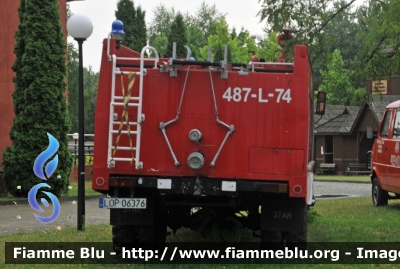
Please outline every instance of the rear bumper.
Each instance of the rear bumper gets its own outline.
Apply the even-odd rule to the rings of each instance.
[[[224,179],[196,178],[186,178],[182,177],[176,178],[144,177],[112,176],[110,179],[109,184],[111,188],[123,188],[127,187],[142,188],[151,188],[158,189],[159,193],[163,195],[182,195],[180,194],[199,196],[229,196],[236,197],[239,192],[254,192],[267,193],[288,194],[289,190],[289,186],[288,182],[282,181],[264,181]]]

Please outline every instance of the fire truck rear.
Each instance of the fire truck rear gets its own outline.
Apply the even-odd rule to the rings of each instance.
[[[226,46],[223,61],[213,61],[210,49],[207,61],[197,61],[190,57],[190,48],[186,59],[177,59],[174,49],[172,59],[158,59],[155,49],[148,46],[139,53],[122,46],[114,38],[104,39],[95,120],[95,144],[92,188],[109,196],[100,200],[100,207],[109,209],[114,243],[123,242],[165,242],[168,227],[174,232],[181,227],[189,227],[205,235],[208,229],[204,222],[206,215],[209,221],[215,220],[221,230],[235,223],[252,230],[261,237],[261,242],[307,242],[307,209],[313,202],[312,186],[313,180],[313,106],[312,71],[306,46],[295,45],[293,62],[279,62],[269,63],[255,60],[249,64],[228,63],[227,58],[228,52]],[[150,51],[155,57],[145,57]]]

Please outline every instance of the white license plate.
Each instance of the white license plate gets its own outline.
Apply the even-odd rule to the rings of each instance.
[[[147,203],[147,199],[145,198],[100,198],[99,201],[99,207],[102,208],[110,208],[123,209],[127,208],[140,209],[146,209]]]

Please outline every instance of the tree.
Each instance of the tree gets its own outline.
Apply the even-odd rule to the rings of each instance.
[[[366,89],[364,88],[359,88],[354,91],[350,101],[350,105],[353,106],[361,106],[363,103],[368,97],[369,96]]]
[[[136,16],[136,12],[133,1],[131,0],[119,0],[117,3],[117,9],[115,12],[115,17],[123,22],[125,35],[123,43],[124,45],[125,46],[129,48],[134,49],[135,40],[134,33],[135,29],[134,28],[134,24]]]
[[[85,89],[84,94],[84,103],[85,101],[84,110],[85,108],[84,115],[85,119],[84,120],[85,124],[84,131],[87,134],[93,134],[94,132],[95,112],[98,86],[99,74],[92,71],[91,66],[84,69],[84,85]]]
[[[219,21],[223,18],[225,19],[226,14],[222,13],[218,11],[216,5],[207,5],[204,0],[200,6],[197,10],[194,17],[193,18],[193,23],[204,35],[206,40],[210,35],[215,34],[216,30],[216,26]]]
[[[238,50],[237,55],[238,56],[234,57],[234,62],[247,63],[251,60],[251,57],[253,53],[258,54],[258,47],[256,44],[256,37],[251,35],[249,31],[246,30],[242,27],[240,32],[236,39],[237,41]]]
[[[200,51],[203,59],[207,59],[207,53],[210,48],[213,48],[213,60],[215,61],[224,60],[224,55],[225,45],[228,44],[228,50],[229,54],[228,57],[228,61],[232,62],[233,61],[232,57],[235,53],[237,49],[237,39],[231,39],[231,36],[229,32],[228,25],[225,19],[222,18],[216,26],[216,33],[208,37],[208,45],[204,46]]]
[[[68,108],[71,124],[71,133],[77,133],[79,128],[78,126],[79,122],[78,114],[79,110],[79,103],[78,90],[79,92],[78,69],[79,64],[78,57],[78,53],[73,44],[69,42],[68,47]],[[97,93],[98,81],[99,73],[94,73],[89,65],[89,68],[83,67],[84,91],[84,110],[84,120],[85,124],[84,131],[85,134],[94,134],[94,117]]]
[[[351,100],[354,93],[354,88],[350,82],[351,72],[343,67],[344,65],[341,54],[339,50],[335,50],[330,61],[328,62],[327,66],[327,70],[321,70],[320,72],[323,78],[323,83],[320,85],[319,90],[327,92],[327,104],[340,105],[349,105]]]
[[[134,23],[134,32],[133,34],[135,42],[134,43],[133,49],[139,52],[147,45],[147,31],[145,19],[146,11],[142,10],[142,6],[141,8],[140,4],[136,10],[136,17]]]
[[[225,14],[218,11],[216,5],[207,5],[204,0],[200,5],[200,7],[196,10],[194,15],[186,14],[183,19],[188,27],[188,45],[191,49],[193,57],[197,59],[201,58],[200,49],[208,44],[208,37],[216,33],[216,26],[221,18],[225,18]]]
[[[187,51],[184,47],[187,43],[187,31],[186,26],[183,20],[183,16],[179,13],[178,13],[175,18],[171,26],[171,29],[168,35],[168,40],[167,55],[172,56],[173,46],[173,42],[177,42],[176,56],[179,57],[186,57]]]
[[[367,77],[378,79],[384,77],[386,77],[399,72],[400,64],[400,57],[398,56],[400,53],[400,22],[398,19],[398,15],[400,12],[400,0],[370,0],[367,5],[361,6],[358,10],[358,20],[361,26],[364,30],[363,38],[365,42],[362,48],[362,57],[368,67],[365,69]]]
[[[68,76],[68,109],[70,118],[71,126],[71,133],[77,133],[78,131],[79,120],[78,116],[79,112],[78,103],[78,95],[79,83],[78,79],[79,57],[78,51],[74,47],[74,43],[68,43],[67,46],[68,68],[67,70]]]
[[[326,26],[337,16],[350,8],[356,0],[343,1],[336,5],[332,5],[333,0],[312,0],[306,1],[284,0],[258,0],[263,4],[258,14],[260,18],[260,22],[266,20],[266,25],[265,29],[268,33],[272,30],[279,33],[284,29],[293,29],[297,31],[295,37],[285,44],[285,50],[292,52],[293,44],[307,44],[310,48],[312,62],[321,57],[325,58],[332,53],[327,51],[323,41],[330,36],[325,33]]]
[[[15,87],[13,98],[15,116],[10,133],[10,137],[12,141],[12,146],[7,148],[3,154],[3,178],[8,192],[15,196],[26,197],[30,189],[35,185],[44,181],[34,174],[33,169],[34,163],[38,155],[45,151],[49,145],[47,132],[59,141],[59,147],[57,152],[58,158],[58,165],[54,173],[46,181],[51,187],[51,192],[57,196],[68,191],[69,177],[72,166],[72,157],[68,150],[68,133],[70,126],[65,95],[65,77],[66,73],[65,58],[65,43],[61,28],[58,1],[54,0],[31,0],[29,1],[21,1],[19,12],[20,23],[15,37],[16,41],[15,51],[16,59],[12,68],[16,75],[14,79]]]
[[[157,36],[162,35],[168,36],[171,28],[171,26],[175,18],[175,11],[173,7],[169,10],[162,4],[160,4],[160,5],[154,8],[153,11],[153,18],[149,25],[149,44],[151,44],[152,45],[154,41]]]
[[[162,35],[157,36],[153,42],[152,46],[155,48],[162,58],[163,57],[165,56],[167,52],[168,40],[167,36],[164,35],[164,34],[160,34]]]
[[[234,26],[230,34],[231,35],[231,39],[233,39],[237,38],[236,28]]]
[[[258,15],[261,21],[266,21],[266,31],[273,29],[278,32],[285,28],[291,28],[299,30],[286,49],[291,50],[293,44],[300,43],[308,45],[310,49],[312,62],[315,69],[324,69],[329,56],[335,48],[342,50],[345,68],[354,70],[351,80],[355,88],[365,87],[365,78],[379,79],[398,72],[400,65],[400,29],[400,23],[398,16],[400,9],[400,0],[370,0],[358,7],[355,14],[352,8],[356,1],[350,0],[335,2],[331,0],[315,0],[305,1],[283,0],[258,0],[263,4]],[[314,81],[317,86],[322,81],[317,75]]]
[[[257,54],[261,60],[262,59],[263,59],[268,62],[276,62],[281,55],[281,47],[278,45],[277,40],[277,35],[275,32],[271,31],[267,36],[262,37],[258,37],[258,50]]]
[[[225,17],[225,14],[218,11],[215,5],[208,5],[203,1],[194,14],[186,13],[183,15],[183,20],[186,25],[187,31],[187,44],[190,48],[192,52],[192,56],[197,59],[201,58],[200,48],[201,48],[207,45],[209,36],[215,33],[216,25],[220,19]],[[153,19],[150,23],[149,32],[149,43],[153,46],[156,38],[163,35],[168,36],[170,32],[172,24],[176,16],[175,8],[167,9],[162,3],[160,5],[153,9]],[[168,53],[172,53],[169,50]]]
[[[124,23],[124,28],[125,36],[123,42],[125,46],[133,50],[140,52],[147,43],[147,39],[145,17],[146,12],[142,9],[140,5],[135,9],[133,0],[119,0],[117,4],[117,9],[115,13],[116,18]]]
[[[216,26],[216,33],[208,37],[208,45],[204,46],[200,51],[201,55],[203,59],[207,59],[207,53],[210,48],[213,48],[213,61],[219,61],[224,59],[224,53],[226,43],[228,46],[228,62],[248,63],[251,57],[250,52],[257,52],[257,48],[254,36],[251,36],[249,32],[242,29],[241,34],[241,40],[238,40],[230,31],[229,33],[228,25],[225,19],[221,18],[219,22]]]
[[[195,59],[199,59],[201,58],[200,49],[206,45],[207,45],[207,40],[205,37],[204,33],[198,28],[194,25],[192,25],[188,27],[187,32],[188,44],[187,44],[191,50],[192,54],[192,55]]]
[[[361,53],[365,44],[364,31],[360,25],[357,16],[357,12],[348,10],[344,10],[332,19],[330,23],[325,26],[324,31],[324,40],[321,40],[321,44],[325,49],[326,53],[322,56],[317,58],[313,61],[314,70],[326,69],[326,64],[334,50],[337,49],[341,51],[345,69],[353,70],[350,80],[354,88],[363,88],[366,84],[366,80],[365,69],[366,65]],[[322,75],[318,72],[314,72],[314,88],[318,88],[322,81]],[[345,4],[344,1],[333,4],[338,7]]]

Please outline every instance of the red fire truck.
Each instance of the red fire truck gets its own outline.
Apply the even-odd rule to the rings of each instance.
[[[398,199],[400,195],[400,183],[399,179],[400,175],[400,100],[387,105],[386,109],[378,131],[378,135],[374,142],[372,150],[371,163],[372,171],[371,175],[372,189],[372,201],[375,206],[387,205],[389,199]],[[389,196],[388,192],[394,193],[396,196]]]
[[[92,189],[109,196],[100,200],[100,207],[109,209],[114,243],[123,242],[165,242],[168,227],[174,232],[181,227],[189,227],[196,230],[205,215],[216,217],[219,227],[228,226],[229,218],[235,218],[245,228],[249,228],[261,237],[261,242],[305,242],[307,238],[307,209],[313,202],[313,102],[312,73],[307,46],[296,45],[294,49],[293,62],[264,62],[254,57],[250,64],[228,63],[227,58],[228,52],[226,46],[223,61],[213,61],[211,48],[206,61],[197,61],[190,57],[190,48],[186,59],[177,59],[175,48],[171,58],[159,58],[154,48],[147,46],[139,53],[122,46],[113,38],[104,39],[95,120],[95,141]],[[146,57],[150,51],[154,57]]]

